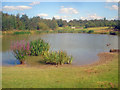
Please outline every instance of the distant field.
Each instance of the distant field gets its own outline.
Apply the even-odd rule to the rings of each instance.
[[[27,34],[32,34],[47,33],[88,33],[89,31],[93,31],[90,33],[97,34],[110,34],[111,30],[113,33],[119,34],[118,33],[117,31],[113,31],[113,30],[112,26],[111,28],[107,27],[95,27],[89,28],[77,27],[74,29],[73,29],[70,27],[59,27],[55,30],[13,30],[3,31],[2,34],[5,35],[12,35]]]
[[[110,28],[108,27],[94,27],[90,28],[87,28],[87,30],[106,30]]]
[[[57,67],[52,65],[42,66],[42,65],[34,67],[28,66],[22,66],[4,67],[2,69],[2,87],[5,88],[117,88],[118,86],[118,60],[116,55],[112,61],[107,61],[106,63],[95,66],[87,66],[83,67],[67,65],[63,66],[59,66]],[[33,58],[34,60],[34,57]]]

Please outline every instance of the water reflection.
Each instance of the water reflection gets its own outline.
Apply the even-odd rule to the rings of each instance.
[[[60,33],[58,34],[46,34],[28,35],[14,35],[4,36],[2,40],[3,40],[2,45],[3,45],[2,54],[3,65],[10,65],[19,64],[19,61],[15,59],[15,58],[12,53],[10,49],[10,44],[12,41],[23,40],[29,41],[31,40],[35,40],[41,38],[43,39],[50,44],[51,48],[50,50],[63,50],[67,52],[68,54],[73,56],[74,58],[73,64],[76,65],[82,65],[92,63],[96,61],[98,59],[97,54],[100,52],[108,52],[110,48],[118,48],[118,37],[116,36],[108,35],[90,34],[86,34],[68,33]],[[112,44],[108,47],[105,45],[108,43]]]

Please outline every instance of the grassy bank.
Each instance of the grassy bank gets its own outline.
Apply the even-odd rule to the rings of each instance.
[[[118,35],[118,32],[117,31],[113,31],[113,28],[105,27],[100,27],[86,28],[81,28],[83,29],[77,28],[73,29],[70,27],[60,27],[55,30],[24,30],[26,31],[22,30],[15,30],[3,31],[2,34],[5,35],[11,35],[26,34],[33,34],[48,33],[82,33],[97,34],[107,34],[114,35]]]
[[[20,66],[2,67],[2,87],[5,88],[116,88],[118,84],[118,59],[116,54],[112,54],[110,55],[114,55],[112,59],[110,59],[109,54],[107,57],[103,55],[102,57],[106,58],[106,61],[103,63],[98,64],[100,65],[84,66],[82,67],[78,66],[66,65],[55,67],[57,66],[51,65],[40,65],[35,67],[33,66]],[[38,61],[36,60],[36,62],[40,62]],[[31,58],[34,59],[34,57]],[[39,57],[38,59],[40,59]]]

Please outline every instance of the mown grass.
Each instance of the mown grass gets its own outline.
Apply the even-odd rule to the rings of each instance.
[[[49,65],[42,66],[41,63],[39,67],[34,67],[18,66],[6,67],[2,67],[2,87],[5,88],[117,88],[118,86],[118,62],[117,55],[113,60],[103,64],[95,66],[87,66],[83,67],[77,66],[68,65],[60,66],[57,67],[53,65],[47,66]],[[33,57],[31,57],[31,60],[35,58]],[[38,58],[39,60],[39,57]]]

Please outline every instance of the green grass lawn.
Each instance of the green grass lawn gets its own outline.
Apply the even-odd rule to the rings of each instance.
[[[5,88],[112,88],[110,87],[114,88],[118,87],[118,62],[117,55],[113,60],[103,64],[95,66],[96,65],[90,66],[81,67],[79,66],[66,65],[55,67],[57,66],[51,65],[42,65],[34,67],[35,66],[18,66],[6,67],[2,67],[2,87]],[[34,58],[33,56],[32,60]]]

